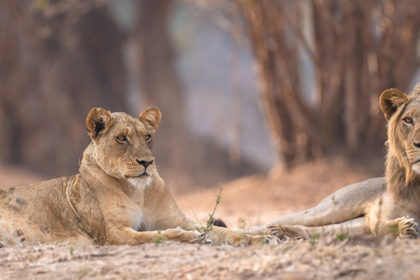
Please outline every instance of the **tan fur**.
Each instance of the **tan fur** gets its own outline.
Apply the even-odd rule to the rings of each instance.
[[[178,207],[162,179],[158,174],[151,149],[151,137],[159,124],[161,116],[158,109],[152,107],[141,113],[136,119],[124,113],[112,113],[100,108],[93,108],[87,116],[86,125],[92,141],[83,154],[78,174],[68,178],[63,177],[25,186],[19,186],[0,191],[0,238],[4,243],[13,244],[22,242],[37,243],[65,242],[76,243],[117,244],[138,244],[163,240],[172,240],[186,242],[199,242],[202,238],[201,233],[195,229],[200,226],[188,219]],[[207,237],[214,243],[219,244],[223,243],[235,245],[250,244],[260,244],[264,236],[240,234],[224,228],[214,227]]]
[[[342,233],[358,234],[371,232],[376,233],[391,233],[404,237],[415,237],[419,236],[418,225],[420,218],[420,84],[408,95],[396,89],[385,90],[380,97],[380,106],[388,122],[388,148],[386,164],[386,177],[371,179],[345,187],[330,195],[313,208],[281,218],[263,226],[254,228],[248,231],[254,233],[268,233],[275,234],[281,237],[287,236],[292,237],[307,237],[315,233],[337,234]]]

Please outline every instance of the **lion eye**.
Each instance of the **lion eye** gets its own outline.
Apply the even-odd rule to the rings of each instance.
[[[406,117],[402,119],[404,120],[403,121],[408,124],[413,124],[413,119],[410,117]]]
[[[148,133],[145,137],[146,144],[147,143],[151,143],[152,139],[151,135],[149,134]]]
[[[122,143],[127,143],[127,139],[125,135],[122,134],[122,135],[117,136],[116,138],[117,142]]]

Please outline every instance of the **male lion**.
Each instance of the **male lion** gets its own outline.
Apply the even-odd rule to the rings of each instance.
[[[415,237],[419,236],[418,225],[420,218],[420,85],[419,83],[409,95],[395,89],[388,89],[381,94],[379,104],[388,122],[388,147],[386,165],[385,178],[376,178],[344,187],[326,198],[313,208],[280,218],[264,226],[253,228],[248,232],[259,233],[263,232],[276,234],[282,237],[308,237],[315,233],[337,234],[341,233],[358,234],[371,232],[376,233],[383,233],[390,232],[403,237]]]
[[[202,240],[202,234],[196,230],[198,225],[186,218],[175,202],[157,171],[154,158],[151,151],[152,137],[161,119],[160,111],[156,108],[152,107],[142,112],[137,119],[124,113],[111,113],[101,108],[93,108],[89,113],[86,120],[87,129],[92,141],[85,150],[80,165],[79,174],[67,178],[63,177],[25,186],[12,187],[7,190],[0,190],[0,240],[8,244],[15,244],[20,242],[39,243],[63,242],[78,243],[114,244],[138,244],[163,240],[171,240],[187,242],[194,242]],[[234,245],[251,244],[260,244],[265,236],[236,233],[228,229],[215,226],[205,237],[215,244],[225,243]]]

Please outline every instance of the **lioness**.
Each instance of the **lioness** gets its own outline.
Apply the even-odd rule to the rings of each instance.
[[[136,118],[123,113],[111,113],[101,108],[94,108],[89,112],[86,120],[87,130],[92,141],[85,150],[80,165],[79,174],[67,178],[63,177],[25,186],[12,187],[7,190],[0,190],[0,240],[7,244],[15,244],[20,242],[39,243],[63,242],[78,243],[114,244],[138,244],[163,240],[190,242],[200,241],[202,236],[196,229],[198,225],[187,218],[178,207],[157,171],[155,162],[151,149],[153,135],[161,119],[161,112],[156,108],[152,107],[145,110]],[[215,226],[206,237],[216,244],[222,243],[235,245],[250,244],[260,244],[265,236],[243,234]]]
[[[248,231],[254,233],[263,232],[276,234],[283,237],[308,237],[315,233],[343,233],[358,234],[370,232],[377,233],[391,232],[397,235],[405,237],[415,237],[419,235],[418,226],[420,219],[420,83],[408,95],[396,89],[388,89],[381,94],[379,104],[388,122],[388,147],[386,165],[385,178],[376,178],[344,187],[326,198],[313,208],[280,218],[266,225]]]

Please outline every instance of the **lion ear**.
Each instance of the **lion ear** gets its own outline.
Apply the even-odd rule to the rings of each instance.
[[[86,119],[86,124],[89,136],[94,140],[98,137],[99,134],[109,128],[112,118],[110,112],[102,108],[92,108],[89,112]]]
[[[140,120],[144,123],[149,127],[153,129],[153,132],[157,128],[160,122],[161,118],[161,114],[159,110],[155,107],[150,107],[146,109],[139,115]]]
[[[408,95],[402,92],[397,89],[392,88],[386,90],[381,94],[379,104],[387,120],[389,120],[392,116],[397,110],[400,106],[408,102]]]

